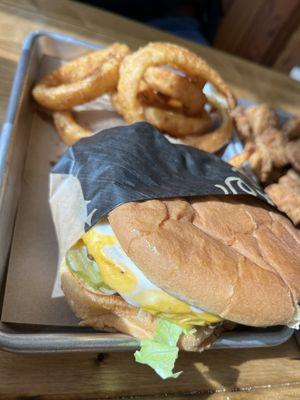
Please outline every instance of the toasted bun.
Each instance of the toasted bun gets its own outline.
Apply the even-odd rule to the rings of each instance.
[[[156,327],[157,319],[147,312],[142,311],[128,304],[118,295],[103,295],[91,290],[79,279],[73,274],[63,261],[61,268],[61,284],[67,300],[70,306],[76,315],[81,321],[80,325],[86,325],[98,330],[123,332],[139,339],[145,339],[154,337]],[[205,327],[197,329],[197,332],[191,335],[182,335],[179,342],[179,348],[189,351],[202,351],[210,346],[222,330],[222,326],[218,326],[215,330],[213,327]]]
[[[280,324],[291,324],[295,317],[300,294],[300,233],[289,220],[258,200],[244,196],[218,196],[191,199],[152,200],[121,205],[109,213],[109,221],[122,247],[127,254],[145,274],[154,283],[172,295],[204,310],[219,315],[228,320],[252,326],[268,326]]]

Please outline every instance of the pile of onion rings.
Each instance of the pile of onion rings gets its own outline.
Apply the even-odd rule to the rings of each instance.
[[[55,127],[59,135],[66,145],[71,146],[79,139],[94,134],[91,130],[78,124],[75,120],[73,114],[73,107],[86,103],[106,93],[111,94],[112,103],[118,113],[129,123],[145,119],[163,132],[180,139],[183,144],[191,145],[210,152],[215,152],[230,140],[232,127],[231,120],[228,111],[235,107],[235,99],[228,87],[216,71],[197,55],[182,47],[167,43],[152,43],[130,54],[129,48],[123,44],[116,43],[103,50],[95,51],[68,63],[57,69],[37,83],[32,92],[35,99],[42,106],[53,111],[53,119]],[[206,82],[210,82],[222,95],[226,100],[226,107],[213,101],[204,94],[203,89]],[[218,128],[211,132],[213,122],[207,104],[209,103],[215,109],[222,120]]]
[[[230,109],[234,108],[236,103],[233,95],[219,74],[213,69],[202,59],[195,54],[184,48],[173,44],[156,42],[158,43],[151,43],[128,56],[124,60],[120,68],[120,75],[118,85],[118,97],[123,116],[126,121],[130,123],[144,119],[144,114],[143,105],[138,101],[139,86],[140,82],[144,77],[148,68],[161,65],[172,67],[183,72],[187,78],[203,81],[204,80],[213,84],[226,98]]]
[[[218,91],[224,96],[227,102],[227,106],[230,110],[235,107],[235,99],[228,87],[216,71],[209,66],[206,62],[195,54],[184,48],[173,44],[165,43],[150,43],[124,59],[120,68],[120,76],[118,86],[118,105],[117,110],[123,117],[129,123],[144,119],[163,131],[178,138],[183,138],[183,143],[213,151],[220,148],[230,140],[232,128],[230,114],[219,105],[218,109],[223,122],[217,132],[208,133],[212,126],[212,119],[203,106],[208,102],[203,90],[203,86],[207,81],[213,84]],[[210,143],[204,146],[209,139]],[[205,133],[205,138],[200,136]]]

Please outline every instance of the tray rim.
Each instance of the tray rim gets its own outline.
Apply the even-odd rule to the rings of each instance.
[[[111,337],[111,333],[102,333],[98,332],[86,333],[63,332],[55,333],[17,333],[7,328],[5,324],[0,321],[0,349],[5,351],[25,353],[73,352],[79,351],[90,352],[104,351],[108,352],[119,351],[131,351],[138,348],[139,341],[127,335],[117,333],[113,333],[114,338]],[[11,134],[16,122],[16,118],[20,104],[18,100],[23,89],[23,85],[30,58],[31,51],[36,41],[41,37],[47,37],[59,41],[88,48],[96,49],[100,47],[95,44],[60,33],[40,30],[32,32],[25,37],[23,44],[19,61],[15,73],[6,111],[6,114],[0,135],[0,201],[3,188],[3,182],[5,178],[5,171],[7,164],[7,150],[9,145]],[[223,333],[221,337],[211,346],[212,349],[233,348],[268,347],[279,345],[287,341],[294,333],[293,329],[287,327],[283,327],[276,334],[276,339],[273,333],[260,332],[246,333],[234,331]]]

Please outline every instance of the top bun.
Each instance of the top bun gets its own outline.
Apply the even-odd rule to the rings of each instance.
[[[300,233],[288,219],[260,201],[246,196],[218,196],[186,199],[154,200],[123,204],[109,213],[109,221],[123,249],[152,282],[172,295],[188,303],[232,321],[251,326],[267,326],[293,323],[297,312],[300,293]]]

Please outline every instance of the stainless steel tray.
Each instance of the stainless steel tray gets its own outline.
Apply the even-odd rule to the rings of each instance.
[[[42,55],[48,55],[62,59],[71,59],[84,53],[89,48],[97,48],[95,45],[56,33],[40,32],[34,32],[25,39],[19,63],[17,69],[9,101],[6,119],[3,126],[0,138],[0,276],[1,296],[3,297],[10,248],[13,235],[14,221],[18,205],[18,197],[20,193],[22,182],[22,176],[29,140],[29,135],[33,112],[30,96],[30,90],[39,68],[39,61]],[[0,349],[15,352],[52,352],[101,351],[107,352],[133,350],[138,347],[138,341],[126,335],[114,333],[103,333],[81,328],[51,328],[43,326],[28,326],[0,323]],[[276,327],[264,329],[258,329],[243,327],[239,327],[233,331],[223,334],[211,348],[241,348],[274,346],[286,342],[292,335],[294,330],[284,327]]]

